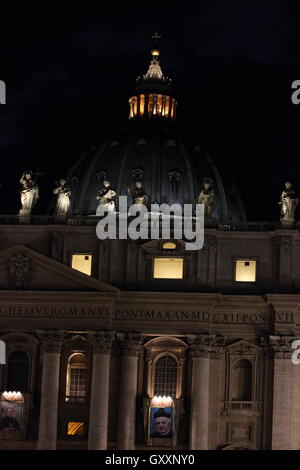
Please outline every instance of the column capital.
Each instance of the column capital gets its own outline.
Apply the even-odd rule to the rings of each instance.
[[[101,330],[99,331],[88,331],[88,335],[87,336],[89,341],[93,346],[93,350],[94,354],[110,354],[115,340],[115,332],[113,331],[105,330]]]
[[[300,339],[295,336],[281,335],[271,335],[267,337],[261,338],[260,337],[261,343],[264,347],[268,347],[273,353],[275,359],[291,359],[293,353],[292,344],[294,340]]]
[[[61,347],[65,334],[66,333],[62,330],[37,330],[37,335],[40,340],[42,344],[42,351],[45,353],[56,353],[60,354],[61,352]]]
[[[223,338],[212,335],[198,334],[200,335],[188,335],[188,343],[190,350],[191,357],[207,358],[213,353],[219,353],[224,349],[224,345]]]
[[[118,341],[119,346],[122,352],[122,355],[127,356],[134,356],[138,357],[142,349],[143,341],[143,335],[138,332],[127,332],[125,333],[117,333]]]

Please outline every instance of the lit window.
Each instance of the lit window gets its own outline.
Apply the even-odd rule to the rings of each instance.
[[[235,280],[238,282],[255,282],[256,280],[256,261],[254,260],[236,260]]]
[[[154,279],[183,279],[183,258],[171,258],[161,257],[154,259],[154,271],[153,275]]]
[[[167,242],[163,244],[163,249],[166,250],[175,250],[176,248],[176,244],[173,242]]]
[[[128,117],[133,118],[133,99],[131,98],[129,99],[130,109],[130,116]]]
[[[162,113],[162,95],[158,95],[157,100],[157,115],[161,115]]]
[[[169,97],[165,97],[165,101],[164,114],[166,117],[169,117],[170,103],[170,99]]]
[[[69,358],[67,371],[66,390],[66,401],[73,403],[81,403],[85,401],[86,392],[87,372],[87,361],[86,357],[82,354],[74,354]]]
[[[153,107],[153,115],[156,115],[157,113],[157,95],[153,95],[153,104],[154,102]]]
[[[136,95],[134,98],[133,96],[133,113],[135,117],[137,114],[138,99]]]
[[[140,115],[142,116],[144,115],[145,105],[145,95],[140,95]]]
[[[72,265],[71,263],[72,268],[81,272],[87,275],[91,276],[92,260],[92,255],[90,254],[73,254],[72,257]]]
[[[72,435],[83,436],[84,427],[84,423],[80,422],[68,422],[68,429],[67,433],[71,436]]]
[[[172,356],[164,355],[158,359],[155,365],[154,396],[169,396],[176,399],[177,383],[178,365],[176,360]]]
[[[172,99],[171,110],[171,118],[174,119],[175,115],[175,99]]]
[[[150,96],[149,94],[148,101],[148,113],[149,117],[151,117],[153,113],[154,99],[152,93]]]

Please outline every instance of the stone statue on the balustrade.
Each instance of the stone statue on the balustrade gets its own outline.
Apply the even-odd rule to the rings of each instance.
[[[103,184],[103,186],[99,191],[96,199],[99,201],[99,205],[100,205],[104,206],[105,210],[111,212],[115,211],[115,203],[113,199],[116,195],[116,191],[112,188],[109,181],[108,180],[104,180],[102,184]]]
[[[20,180],[22,187],[21,192],[20,190],[21,202],[22,206],[21,211],[29,214],[35,205],[39,197],[39,189],[35,178],[32,171],[30,170],[24,172]]]
[[[212,216],[214,208],[214,192],[213,181],[212,179],[207,177],[208,178],[204,178],[203,183],[203,188],[200,193],[198,197],[197,203],[200,204],[204,204],[204,214],[205,218],[210,219],[212,218]]]
[[[292,188],[292,183],[286,181],[284,190],[282,191],[279,203],[281,207],[280,221],[285,222],[294,222],[295,211],[299,203],[299,199],[297,194]]]
[[[70,207],[71,191],[71,186],[65,179],[61,178],[58,182],[59,183],[55,182],[57,187],[53,190],[53,194],[57,195],[57,199],[55,211],[55,214],[60,215],[67,215],[69,211]]]
[[[131,195],[133,204],[142,204],[146,206],[147,206],[150,198],[149,197],[146,193],[141,181],[137,180],[136,182],[135,180],[135,188],[133,189],[132,190],[129,186],[127,189],[129,194]]]

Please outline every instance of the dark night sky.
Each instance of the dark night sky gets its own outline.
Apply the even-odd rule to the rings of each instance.
[[[66,174],[67,170],[86,148],[99,144],[128,118],[128,99],[138,75],[146,72],[150,60],[151,34],[158,30],[163,37],[161,44],[161,63],[163,71],[172,78],[179,103],[177,112],[178,120],[194,134],[196,140],[213,155],[226,162],[236,179],[245,202],[249,220],[278,220],[278,200],[284,181],[291,180],[300,192],[299,127],[300,107],[291,103],[291,83],[300,77],[300,3],[295,0],[260,1],[250,0],[204,0],[193,3],[187,8],[170,4],[166,7],[150,4],[134,9],[126,4],[126,10],[105,11],[88,7],[63,9],[1,8],[0,53],[0,79],[7,83],[7,104],[0,107],[0,150],[1,164],[0,213],[17,213],[19,206],[19,179],[24,169],[34,169],[39,165],[45,175],[39,179],[41,199],[34,212],[44,213],[49,202],[54,179]]]

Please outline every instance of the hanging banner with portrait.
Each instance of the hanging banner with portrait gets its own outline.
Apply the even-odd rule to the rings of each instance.
[[[173,447],[176,438],[175,425],[175,409],[173,399],[169,397],[154,397],[151,399],[144,399],[144,410],[145,428],[147,436],[147,444],[151,446],[164,447]]]
[[[19,392],[5,392],[1,395],[0,408],[0,439],[14,439],[12,440],[20,439],[22,433],[24,413],[24,399],[23,395]]]
[[[173,411],[174,409],[170,407],[160,408],[150,407],[150,438],[162,438],[164,439],[173,437]]]

